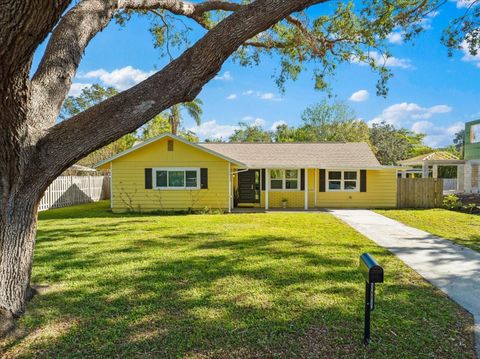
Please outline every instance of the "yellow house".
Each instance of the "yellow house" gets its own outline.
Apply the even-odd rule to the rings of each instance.
[[[144,142],[99,163],[96,168],[111,171],[111,207],[114,212],[133,211],[192,210],[209,208],[230,211],[238,207],[281,208],[297,208],[310,209],[327,207],[340,208],[390,208],[396,206],[397,190],[397,168],[380,165],[367,143],[192,143],[171,134],[164,134]]]

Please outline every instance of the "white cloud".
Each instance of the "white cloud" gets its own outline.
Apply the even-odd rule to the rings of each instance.
[[[218,124],[215,119],[210,121],[204,122],[199,126],[195,126],[187,130],[195,132],[199,137],[203,139],[208,138],[222,138],[226,139],[233,134],[234,130],[239,127],[234,125]]]
[[[409,125],[417,120],[425,120],[430,118],[435,114],[439,114],[451,112],[452,108],[447,105],[437,105],[430,107],[423,107],[415,103],[410,103],[404,102],[392,105],[383,110],[381,114],[377,116],[368,122],[369,124],[380,123],[384,121],[397,127]]]
[[[237,94],[231,94],[227,96],[226,99],[229,100],[233,100],[237,99],[238,95],[237,97]]]
[[[355,102],[362,102],[368,100],[369,96],[369,94],[367,90],[360,90],[356,92],[355,92],[350,96],[349,100]]]
[[[214,77],[214,80],[224,81],[228,81],[233,80],[233,77],[229,71],[226,71],[222,74],[224,75],[218,75]]]
[[[276,131],[277,127],[283,125],[287,125],[287,122],[282,120],[278,121],[273,122],[272,127],[271,125],[270,130],[274,131],[275,129]]]
[[[452,143],[455,134],[464,128],[464,123],[458,122],[453,124],[448,127],[442,126],[438,126],[431,122],[423,120],[414,123],[411,128],[412,132],[426,134],[424,141],[428,146],[435,147],[444,146]]]
[[[90,71],[84,74],[79,74],[77,78],[90,79],[98,79],[102,81],[104,85],[114,87],[121,91],[129,88],[137,84],[152,75],[155,71],[146,72],[142,70],[134,68],[131,66],[127,66],[122,68],[113,70],[114,71],[109,72],[104,69],[101,69]]]
[[[414,69],[410,59],[398,58],[392,56],[388,57],[384,54],[380,54],[379,52],[375,51],[369,51],[368,55],[375,63],[376,65],[380,66],[393,67],[397,67],[405,69]],[[366,66],[369,65],[365,62],[361,62],[358,58],[354,57],[351,61],[352,62],[362,66]]]
[[[242,94],[246,96],[250,96],[253,95],[259,98],[259,99],[271,101],[282,101],[283,99],[277,95],[273,93],[269,92],[263,92],[251,90],[246,90],[248,91],[244,91]]]
[[[457,9],[458,8],[467,8],[469,7],[477,1],[478,0],[452,0],[456,2]]]
[[[387,38],[388,41],[393,44],[402,44],[403,42],[403,38],[404,32],[402,31],[394,31],[388,35]]]
[[[262,127],[265,125],[266,121],[262,118],[250,116],[244,116],[241,120],[241,121],[249,124],[250,125],[258,126]]]
[[[461,44],[461,49],[464,55],[462,58],[462,61],[471,62],[472,62],[476,65],[474,66],[480,67],[480,53],[479,51],[476,55],[472,55],[469,50],[468,45],[468,44],[464,39]]]
[[[71,87],[68,94],[69,96],[73,96],[75,97],[79,96],[84,88],[87,88],[91,86],[91,84],[85,83],[72,83]]]

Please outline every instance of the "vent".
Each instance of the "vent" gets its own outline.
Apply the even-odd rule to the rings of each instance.
[[[168,140],[168,151],[173,151],[174,149],[174,141],[172,140]]]

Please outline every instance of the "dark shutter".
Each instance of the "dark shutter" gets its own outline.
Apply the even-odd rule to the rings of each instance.
[[[262,191],[265,191],[266,189],[266,171],[267,170],[263,169],[261,171],[261,187]]]
[[[300,188],[302,191],[305,190],[305,169],[301,169],[300,172]]]
[[[200,171],[200,188],[203,189],[208,189],[208,168],[201,168]]]
[[[325,181],[326,183],[326,170],[324,169],[319,169],[319,192],[325,192],[326,190]]]
[[[360,192],[366,192],[367,190],[367,171],[365,170],[360,170]]]
[[[152,189],[152,168],[145,168],[145,189]]]

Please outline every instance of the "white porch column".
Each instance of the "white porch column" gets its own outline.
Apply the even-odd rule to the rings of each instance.
[[[432,176],[434,178],[438,178],[438,165],[433,165]]]
[[[407,174],[406,170],[400,170],[401,176],[401,178],[407,178]]]
[[[465,180],[464,165],[458,165],[457,168],[457,192],[464,192],[464,184]]]
[[[428,178],[429,171],[429,167],[428,162],[425,162],[425,160],[422,164],[422,178]]]
[[[228,166],[228,213],[231,213],[232,209],[232,179],[231,168],[231,164],[229,161]]]
[[[270,170],[267,168],[265,171],[265,209],[268,210],[269,208],[269,195],[270,179],[269,181],[270,175]]]
[[[319,186],[318,184],[317,175],[318,170],[315,167],[314,169],[314,208],[318,207],[317,206],[317,190]]]
[[[470,162],[468,161],[467,161],[464,166],[464,191],[467,193],[471,193],[472,191],[472,166]]]
[[[308,210],[308,174],[308,168],[306,168],[304,169],[305,173],[304,188],[304,209],[307,210]]]

